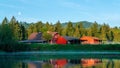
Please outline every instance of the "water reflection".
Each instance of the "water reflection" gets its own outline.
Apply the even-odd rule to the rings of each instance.
[[[94,66],[98,64],[102,63],[102,60],[98,59],[82,59],[81,61],[82,63],[80,64],[84,67]]]
[[[120,60],[114,60],[110,59],[112,60],[104,59],[95,59],[89,58],[91,59],[52,59],[48,60],[36,61],[22,62],[22,66],[24,66],[21,68],[90,68],[88,67],[97,68],[120,68],[120,64],[119,66],[120,62]]]
[[[85,56],[87,57],[83,56],[85,57],[79,57],[82,55],[56,55],[58,56],[54,55],[41,55],[34,54],[30,55],[11,55],[13,56],[9,55],[1,55],[0,58],[0,68],[120,68],[120,59],[116,58],[101,58],[89,57]],[[94,54],[93,56],[95,56]]]

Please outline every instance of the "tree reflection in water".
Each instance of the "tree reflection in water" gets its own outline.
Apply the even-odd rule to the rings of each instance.
[[[17,57],[12,57],[14,56],[8,57],[3,56],[3,57],[0,58],[0,68],[120,68],[120,59],[105,59],[89,58],[59,58],[61,59],[57,58],[46,58],[42,59],[36,58],[38,59],[34,58],[23,58],[25,57],[20,58],[19,56]]]

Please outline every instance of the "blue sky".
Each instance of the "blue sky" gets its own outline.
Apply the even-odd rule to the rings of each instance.
[[[72,22],[83,21],[88,21],[92,22],[96,21],[100,24],[107,23],[111,26],[120,26],[119,24],[120,22],[120,0],[0,0],[0,20],[2,23],[3,18],[6,17],[10,20],[11,17],[14,16],[15,16],[17,20],[21,21],[32,22],[42,21],[44,22],[49,21],[47,22],[56,23],[59,19],[61,22],[74,21]]]

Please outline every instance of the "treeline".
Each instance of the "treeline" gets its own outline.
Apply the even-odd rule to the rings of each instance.
[[[69,21],[66,26],[63,26],[61,22],[59,21],[56,22],[56,24],[53,24],[48,22],[44,23],[41,21],[36,22],[28,24],[29,23],[20,22],[16,20],[14,16],[13,16],[9,22],[8,19],[5,17],[0,26],[0,40],[3,40],[6,36],[10,36],[10,33],[12,37],[8,37],[7,39],[19,40],[23,40],[27,39],[30,34],[34,32],[41,32],[43,33],[43,37],[45,40],[49,40],[51,39],[51,35],[47,34],[47,31],[55,31],[59,33],[60,35],[65,36],[70,36],[74,37],[79,38],[83,36],[92,36],[97,37],[104,41],[111,41],[120,42],[120,27],[112,27],[112,28],[107,24],[103,23],[105,24],[99,25],[95,20],[91,26],[87,28],[84,26],[83,25],[84,22],[78,22],[74,25],[73,26],[73,22]],[[7,27],[4,27],[4,25],[7,25]]]
[[[17,21],[16,20],[14,17],[10,20],[12,21],[7,21],[9,20],[5,17],[1,24],[0,25],[0,51],[12,52],[17,51],[24,51],[28,50],[26,49],[30,47],[26,46],[23,45],[27,45],[25,44],[19,43],[18,40],[24,40],[25,38],[25,32],[26,34],[24,26],[22,25]]]

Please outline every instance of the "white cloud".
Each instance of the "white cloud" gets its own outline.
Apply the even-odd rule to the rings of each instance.
[[[19,10],[18,15],[20,16],[22,14]]]

